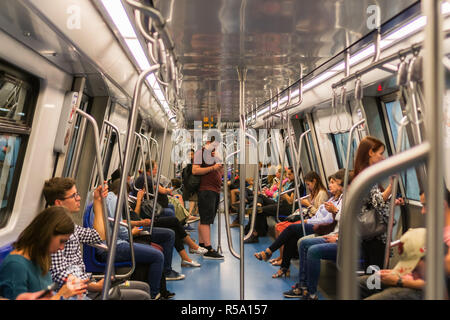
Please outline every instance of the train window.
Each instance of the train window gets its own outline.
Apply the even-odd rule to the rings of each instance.
[[[384,143],[386,147],[387,154],[391,155],[390,145],[387,142],[386,138],[388,135],[386,126],[384,122],[382,122],[381,117],[382,113],[381,106],[377,104],[377,100],[373,97],[364,97],[363,100],[363,104],[369,131],[371,136],[375,137]]]
[[[26,102],[27,102],[27,97],[30,93],[30,89],[28,85],[24,83],[20,80],[16,80],[3,74],[4,75],[0,75],[0,119],[4,122],[11,123],[9,124],[17,123],[22,124],[26,124],[27,120],[27,115],[29,107]]]
[[[346,133],[329,134],[333,143],[338,164],[339,169],[345,168],[346,164],[347,149],[348,145],[348,141],[349,133],[345,132]],[[357,142],[353,139],[350,152],[350,159],[355,159],[354,158],[354,153],[357,147]],[[353,169],[353,161],[351,160],[349,162],[349,170]]]
[[[8,206],[8,201],[12,192],[13,179],[18,160],[19,153],[21,145],[22,139],[19,135],[11,134],[7,134],[1,133],[0,136],[0,198],[1,202],[0,209],[0,224],[7,214]]]
[[[111,139],[110,137],[109,143],[106,147],[106,150],[104,156],[104,169],[103,167],[104,173],[104,177],[108,177],[108,174],[111,163],[113,151],[116,143],[117,137],[115,132],[112,132],[111,135]]]
[[[0,228],[5,226],[9,218],[13,208],[17,186],[25,153],[29,135],[31,131],[31,120],[33,115],[39,84],[37,80],[14,68],[9,65],[0,62]]]
[[[399,101],[385,102],[386,111],[390,127],[394,145],[396,146],[398,133],[399,121],[403,117],[402,112],[401,105]],[[406,172],[402,174],[402,179],[405,187],[406,193],[407,198],[419,201],[420,197],[420,188],[415,168],[409,168]],[[405,141],[403,146],[404,150],[410,148],[410,143],[409,139],[407,135],[405,135]]]

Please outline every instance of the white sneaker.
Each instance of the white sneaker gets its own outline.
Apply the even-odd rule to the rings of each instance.
[[[190,247],[189,252],[190,253],[194,254],[198,254],[202,255],[208,252],[208,250],[206,248],[199,246],[198,249],[194,250],[196,249],[191,249]]]
[[[194,260],[191,261],[191,262],[184,260],[182,260],[181,265],[183,267],[199,267],[202,265],[200,264]]]

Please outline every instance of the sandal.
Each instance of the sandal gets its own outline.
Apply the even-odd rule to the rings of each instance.
[[[282,261],[281,257],[279,257],[269,260],[269,264],[270,263],[275,266],[280,266]]]
[[[261,260],[268,261],[272,255],[272,253],[269,253],[267,250],[269,249],[264,250],[266,251],[262,251],[254,254],[254,255],[258,260],[263,261]]]
[[[271,263],[273,266],[281,266],[282,261],[280,260],[276,260]]]
[[[272,277],[272,278],[276,279],[274,278],[286,277],[290,277],[290,270],[285,268],[280,268],[277,273],[273,274]]]

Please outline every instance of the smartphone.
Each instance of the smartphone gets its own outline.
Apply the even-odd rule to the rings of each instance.
[[[53,291],[56,291],[58,287],[58,284],[56,283],[52,283],[52,284],[48,286],[44,292],[35,299],[39,299],[44,297]]]

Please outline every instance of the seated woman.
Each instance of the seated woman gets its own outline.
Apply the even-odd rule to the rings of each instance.
[[[297,254],[297,241],[305,235],[314,233],[314,225],[333,222],[335,216],[339,211],[341,206],[342,192],[343,190],[342,183],[345,170],[341,169],[333,175],[329,177],[329,189],[333,196],[328,201],[321,205],[317,211],[315,216],[310,219],[305,219],[304,222],[305,234],[303,234],[303,228],[301,223],[291,225],[284,230],[271,246],[264,251],[255,254],[255,257],[259,260],[267,261],[275,251],[285,244],[285,249],[283,253],[281,266],[279,271],[273,275],[273,278],[277,278],[283,276],[288,276],[289,272],[290,260]]]
[[[0,266],[0,296],[10,299],[14,299],[21,294],[27,292],[36,292],[45,289],[52,284],[52,279],[49,271],[51,264],[51,254],[63,249],[65,244],[74,230],[75,226],[71,218],[67,209],[57,206],[46,209],[36,216],[24,231],[20,234],[18,239],[13,245],[14,248],[4,260]],[[86,280],[72,279],[80,282],[78,286],[73,283],[65,283],[56,294],[51,293],[45,297],[53,300],[57,300],[83,294],[87,289]]]
[[[321,205],[329,199],[328,193],[319,175],[316,172],[312,171],[306,174],[305,178],[305,182],[310,194],[311,201],[307,199],[302,199],[301,204],[307,209],[306,214],[308,218],[312,218],[316,213]],[[283,221],[275,225],[275,237],[277,238],[286,228],[292,224],[297,224],[302,222],[300,220],[296,222]],[[283,254],[283,246],[280,249],[280,256],[277,258],[270,261],[273,265],[281,265],[282,258]]]
[[[292,290],[284,293],[285,297],[301,297],[306,300],[317,299],[317,286],[320,274],[320,260],[322,259],[335,261],[337,256],[337,244],[339,228],[340,210],[335,218],[338,222],[335,229],[332,233],[321,237],[303,240],[300,245],[299,252],[300,261],[299,276],[299,281]],[[371,136],[368,136],[361,140],[356,153],[354,168],[353,178],[368,167],[383,160],[385,147],[381,141]],[[376,184],[363,200],[361,212],[373,207],[384,223],[387,224],[388,216],[388,206],[386,202],[391,192],[391,183],[383,193]],[[366,269],[368,265],[375,265],[382,266],[384,259],[384,250],[383,239],[385,239],[385,233],[371,240],[363,240],[361,244],[362,254],[365,264],[364,268]],[[395,204],[402,204],[402,200],[398,199]]]
[[[184,208],[184,202],[181,189],[182,185],[182,183],[180,179],[179,179],[173,178],[175,179],[171,179],[171,184],[173,189],[172,192],[173,197],[179,200],[179,201],[182,205]]]
[[[255,219],[255,229],[249,239],[245,240],[245,243],[255,243],[259,241],[258,237],[263,236],[267,233],[268,227],[266,218],[269,216],[276,216],[278,201],[280,202],[280,207],[279,212],[291,212],[294,199],[294,194],[293,190],[294,184],[294,173],[292,168],[288,168],[287,173],[288,180],[286,182],[282,187],[280,193],[277,192],[274,199],[268,198],[262,195],[258,195],[258,203],[260,207],[258,209],[258,213]],[[250,228],[250,221],[246,227],[246,233]],[[285,193],[280,196],[279,194],[289,190],[291,191]],[[304,190],[299,190],[299,193],[302,194]]]
[[[157,174],[158,165],[154,160],[150,161],[148,159],[145,164],[147,171],[146,175],[142,174],[134,181],[134,185],[131,191],[131,196],[136,196],[139,189],[145,189],[145,178],[147,181],[147,185],[152,195],[154,194],[153,178],[155,178]],[[162,216],[176,216],[175,212],[175,208],[172,203],[169,202],[169,195],[172,195],[172,189],[163,187],[160,182],[160,184],[158,187],[158,195],[157,202],[161,205],[163,209]]]

